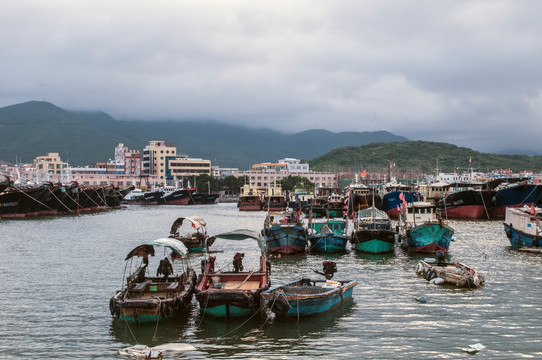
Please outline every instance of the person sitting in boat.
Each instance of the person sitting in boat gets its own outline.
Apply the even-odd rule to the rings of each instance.
[[[156,274],[157,276],[162,275],[164,275],[165,282],[166,280],[167,282],[169,275],[173,274],[173,268],[171,263],[167,257],[166,257],[162,260],[161,260]]]
[[[233,262],[234,272],[238,273],[239,272],[243,270],[243,267],[242,260],[244,257],[244,253],[236,253],[234,256]]]

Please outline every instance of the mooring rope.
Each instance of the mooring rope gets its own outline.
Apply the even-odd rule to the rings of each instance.
[[[70,212],[73,213],[73,211],[58,198],[50,188],[48,188],[49,191],[54,198],[63,206]]]
[[[42,205],[47,208],[51,210],[55,210],[41,202],[35,198],[28,194],[24,191],[20,189],[17,188],[17,190],[25,195],[31,199]]]

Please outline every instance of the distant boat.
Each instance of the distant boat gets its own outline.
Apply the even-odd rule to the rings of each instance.
[[[250,182],[246,184],[241,187],[240,192],[238,204],[238,211],[262,211],[262,203],[263,197],[258,188]]]
[[[542,215],[542,209],[528,206],[525,206],[520,208],[506,208],[504,224],[504,230],[508,239],[512,247],[530,247],[537,248],[542,247],[542,224],[539,217]]]
[[[504,219],[505,217],[506,208],[511,207],[516,207],[531,206],[532,204],[539,205],[542,203],[542,184],[535,184],[529,183],[524,179],[516,179],[511,184],[510,179],[506,179],[507,185],[500,185],[496,190],[495,199],[492,203],[492,206],[489,210],[489,215],[491,219]]]
[[[399,183],[395,180],[388,183],[383,186],[384,192],[382,196],[382,204],[381,209],[385,211],[390,218],[397,219],[400,213],[399,209],[402,203],[401,195],[407,203],[417,201],[423,201],[423,195],[416,189],[411,186],[405,184]]]
[[[265,247],[268,254],[281,255],[291,255],[305,252],[308,244],[308,233],[301,213],[284,211],[282,212],[268,212],[264,224],[261,234],[265,242]]]
[[[390,217],[383,211],[373,207],[363,209],[357,212],[354,221],[354,228],[349,239],[356,251],[373,254],[382,254],[394,251],[396,233],[392,224]]]
[[[302,209],[306,207],[310,204],[312,200],[315,196],[312,185],[306,185],[303,183],[294,186],[293,190],[289,195],[290,197],[288,206],[297,211],[299,206]]]
[[[446,255],[455,230],[447,225],[446,221],[436,215],[435,210],[435,206],[428,202],[414,202],[407,205],[407,212],[402,212],[398,222],[399,224],[399,236],[401,240],[401,245],[410,252],[431,253],[435,253],[441,249]]]
[[[189,200],[187,204],[188,205],[212,205],[217,203],[217,199],[219,198],[220,194],[207,194],[198,192],[196,188],[196,191],[194,192],[189,193]]]
[[[157,205],[164,192],[161,190],[157,190],[145,191],[140,188],[135,188],[123,198],[124,203],[131,205]]]
[[[276,182],[276,180],[269,184],[264,194],[263,203],[262,201],[262,206],[265,211],[282,211],[286,210],[287,204],[285,196],[282,190],[281,185]]]
[[[347,235],[347,221],[343,218],[313,218],[309,220],[309,231],[313,231],[309,238],[309,248],[311,252],[318,252],[329,253],[344,252],[349,239]]]
[[[180,313],[191,303],[196,284],[196,272],[184,261],[184,273],[176,274],[172,265],[173,261],[178,258],[185,259],[188,250],[179,240],[168,238],[166,239],[159,239],[139,245],[129,252],[125,260],[131,264],[133,258],[141,258],[140,266],[127,278],[126,283],[110,300],[109,304],[111,315],[124,321],[138,323],[156,323]],[[154,271],[148,269],[149,257],[154,256],[157,247],[171,250],[170,255],[161,260],[155,276],[151,275]]]
[[[456,184],[462,187],[468,186],[469,188],[449,193],[445,198],[441,200],[436,204],[443,218],[450,219],[472,219],[489,218],[488,208],[492,207],[492,199],[494,195],[494,191],[485,184]],[[451,188],[455,185],[451,184]]]
[[[302,278],[294,281],[288,282],[265,291],[261,295],[265,302],[267,307],[278,316],[283,317],[300,317],[316,315],[341,307],[344,303],[352,297],[353,289],[358,283],[354,280],[341,281],[323,280],[314,280]]]
[[[159,205],[189,205],[191,195],[195,193],[198,190],[195,188],[179,188],[172,186],[167,186],[162,188],[164,193],[158,202]]]

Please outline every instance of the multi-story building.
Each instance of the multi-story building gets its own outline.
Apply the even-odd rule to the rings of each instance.
[[[238,177],[247,176],[254,185],[263,190],[265,190],[269,184],[273,183],[275,180],[279,181],[289,176],[302,176],[308,178],[317,187],[321,187],[325,186],[332,187],[339,187],[339,182],[338,175],[336,174],[325,172],[313,172],[309,171],[308,164],[301,164],[299,159],[287,158],[279,160],[277,163],[264,163],[254,164],[251,170],[247,171],[238,171],[234,172],[234,176]]]
[[[55,175],[60,176],[66,166],[62,161],[58,153],[48,153],[48,156],[39,156],[34,159],[34,165],[36,169],[36,175],[41,178],[45,178]]]
[[[176,144],[163,141],[150,141],[149,145],[147,145],[143,151],[142,160],[142,164],[143,174],[157,176],[161,181],[166,181],[169,176],[167,166],[169,160],[175,159],[176,155]]]
[[[190,176],[194,175],[196,176],[204,174],[212,175],[212,169],[210,160],[206,160],[199,158],[190,158],[186,155],[181,155],[183,156],[178,156],[173,159],[169,160],[168,165],[168,175],[171,175],[167,179],[179,180],[186,176]]]
[[[115,148],[115,163],[123,163],[124,174],[128,175],[132,175],[139,176],[142,174],[142,161],[141,152],[138,150],[132,150],[128,149],[128,147],[121,143]]]

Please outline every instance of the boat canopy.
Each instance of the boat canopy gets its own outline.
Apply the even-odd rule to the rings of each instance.
[[[358,212],[358,219],[376,219],[389,220],[389,218],[388,214],[384,211],[376,208],[377,207],[371,206],[373,207],[366,208],[359,211]]]
[[[175,234],[179,227],[181,227],[185,219],[191,222],[193,227],[198,230],[206,226],[206,222],[203,219],[203,218],[199,216],[193,215],[194,216],[184,217],[180,217],[174,221],[170,231],[170,234]]]
[[[186,256],[188,251],[185,245],[181,241],[171,238],[162,238],[152,241],[148,242],[138,246],[129,252],[125,260],[129,260],[132,256],[137,256],[139,250],[144,248],[146,252],[152,256],[154,256],[155,252],[154,246],[166,247],[170,249],[178,255],[182,257]]]
[[[256,240],[261,251],[265,253],[265,245],[262,238],[259,233],[252,230],[246,229],[239,229],[227,232],[212,236],[215,238],[219,238],[227,240],[234,240],[238,241],[242,240],[251,239]]]

